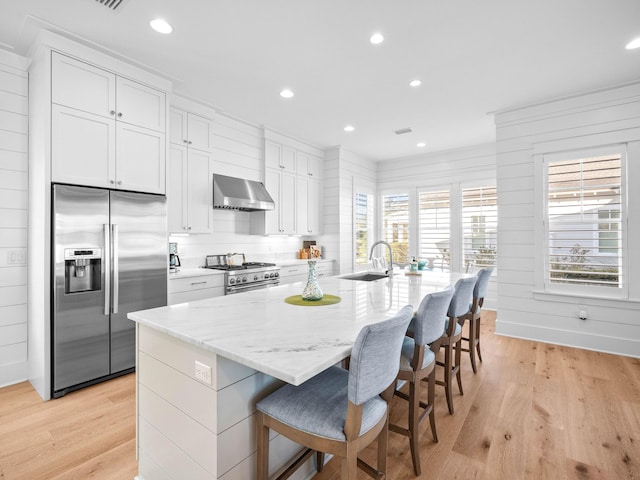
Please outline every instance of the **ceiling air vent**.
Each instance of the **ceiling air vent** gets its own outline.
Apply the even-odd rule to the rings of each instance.
[[[99,4],[110,9],[111,10],[115,12],[119,12],[124,6],[128,1],[129,0],[96,0]]]
[[[412,132],[412,129],[408,127],[400,129],[394,131],[394,132],[396,135],[400,135],[410,133]]]

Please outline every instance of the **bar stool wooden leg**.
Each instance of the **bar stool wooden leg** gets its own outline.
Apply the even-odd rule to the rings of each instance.
[[[477,373],[476,354],[476,348],[475,350],[476,342],[476,330],[477,332],[476,320],[472,317],[469,321],[469,342],[468,340],[471,364],[474,374]]]
[[[461,362],[462,342],[461,338],[455,345],[455,364],[454,369],[456,373],[456,376],[459,389],[461,395],[464,395],[463,390],[461,376]]]
[[[257,428],[257,480],[268,480],[269,470],[268,462],[269,460],[269,429],[264,424],[264,417],[262,413],[258,412],[256,416]]]

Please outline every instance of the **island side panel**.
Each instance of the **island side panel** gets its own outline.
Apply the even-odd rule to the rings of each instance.
[[[139,466],[138,480],[190,478],[196,480],[204,479],[243,480],[255,478],[256,465],[255,402],[282,385],[281,381],[144,325],[137,324],[137,450]],[[301,447],[282,436],[271,435],[271,465],[273,472],[282,467]],[[211,382],[206,382],[196,378],[196,362],[211,368]],[[299,480],[311,477],[314,471],[309,461],[293,478]]]

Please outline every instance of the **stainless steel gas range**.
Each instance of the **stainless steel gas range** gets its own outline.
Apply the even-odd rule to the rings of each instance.
[[[272,263],[254,262],[245,262],[245,254],[230,254],[228,255],[210,255],[206,256],[205,268],[221,270],[225,271],[225,295],[229,295],[278,285],[280,281],[279,267]]]

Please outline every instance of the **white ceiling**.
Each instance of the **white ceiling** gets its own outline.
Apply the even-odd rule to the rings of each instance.
[[[116,14],[92,0],[0,0],[0,47],[24,55],[37,26],[44,24],[54,31],[61,30],[103,46],[173,78],[175,92],[200,100],[233,116],[304,139],[322,147],[338,145],[372,159],[388,159],[494,141],[493,111],[632,81],[640,80],[640,49],[627,51],[624,45],[640,35],[640,0],[270,0],[131,0]],[[173,25],[175,33],[164,37],[147,26],[153,17],[163,17]],[[382,45],[370,45],[368,38],[377,30],[386,36]],[[278,95],[285,86],[295,91],[295,97],[286,101]],[[397,136],[392,131],[410,126],[414,133]],[[414,78],[422,79],[422,86],[413,89],[407,85]],[[353,124],[356,131],[345,134],[343,126]],[[415,147],[420,140],[428,144],[422,149]]]

